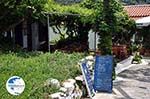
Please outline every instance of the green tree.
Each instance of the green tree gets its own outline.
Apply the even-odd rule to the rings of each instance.
[[[41,18],[43,9],[46,2],[46,0],[1,0],[0,3],[0,31],[6,31],[12,28],[16,25],[20,23],[26,19],[31,17],[35,19]]]
[[[53,0],[48,0],[47,4],[45,6],[45,11],[50,14],[50,25],[54,25],[57,29],[59,33],[60,34],[62,35],[61,31],[59,30],[60,25],[63,25],[61,24],[62,22],[65,28],[66,29],[67,29],[65,34],[67,34],[69,39],[73,39],[75,37],[79,40],[77,41],[83,42],[87,42],[88,40],[88,33],[89,31],[92,27],[92,20],[94,11],[93,9],[89,9],[82,5],[82,3],[75,4],[71,5],[65,5],[58,3]]]
[[[111,49],[112,51],[112,36],[116,36],[120,33],[129,34],[128,31],[129,30],[132,28],[133,28],[134,22],[130,20],[126,12],[124,11],[122,6],[118,0],[110,0],[102,2],[104,1],[102,0],[85,0],[82,2],[78,4],[69,5],[65,5],[59,4],[53,1],[54,0],[49,0],[47,4],[45,6],[45,11],[51,13],[57,12],[56,13],[58,14],[54,14],[50,16],[51,23],[53,23],[60,24],[62,20],[63,22],[64,20],[67,25],[65,26],[68,27],[69,31],[68,32],[67,34],[72,33],[70,34],[74,34],[69,30],[74,31],[78,31],[77,32],[80,36],[83,39],[87,38],[88,32],[90,29],[96,32],[100,35],[100,41],[99,48],[102,52],[102,54],[112,54]],[[67,13],[77,14],[79,16],[68,16],[64,14]]]
[[[112,36],[114,36],[115,34],[115,36],[119,33],[121,33],[126,30],[125,34],[126,32],[127,34],[129,30],[133,28],[134,28],[134,22],[131,20],[129,18],[127,14],[123,9],[123,6],[118,2],[120,1],[114,0],[105,0],[102,2],[101,0],[102,4],[102,8],[99,9],[97,13],[98,13],[96,20],[97,22],[97,28],[99,33],[98,34],[100,35],[99,44],[99,48],[101,52],[102,55],[111,55],[112,53]]]
[[[112,33],[114,29],[113,23],[114,25],[116,22],[114,17],[114,13],[112,7],[111,9],[111,4],[110,0],[104,0],[103,3],[103,11],[102,9],[103,15],[103,24],[102,22],[103,26],[101,27],[100,25],[100,32],[99,34],[101,38],[100,37],[100,42],[99,47],[101,51],[102,56],[103,55],[107,55],[107,54],[111,55],[112,53]]]

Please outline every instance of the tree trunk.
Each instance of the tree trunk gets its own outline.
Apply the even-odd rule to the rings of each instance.
[[[105,24],[106,24],[105,27],[106,29],[101,31],[99,34],[100,34],[100,42],[99,47],[102,55],[111,55],[112,53],[112,12],[110,6],[110,0],[104,0],[103,3],[104,7],[103,5],[103,15],[105,16],[103,16]]]

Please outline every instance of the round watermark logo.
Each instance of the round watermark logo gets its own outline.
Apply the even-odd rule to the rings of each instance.
[[[19,95],[23,92],[25,87],[25,83],[23,79],[21,77],[17,76],[13,76],[11,77],[7,80],[6,87],[7,90],[10,94],[15,95]]]

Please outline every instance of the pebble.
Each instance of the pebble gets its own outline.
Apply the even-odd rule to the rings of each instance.
[[[66,94],[70,95],[74,90],[75,87],[74,84],[73,84],[69,82],[63,82],[62,86],[67,89],[67,90]]]
[[[75,80],[80,81],[84,81],[83,75],[82,75],[75,77]]]
[[[73,84],[77,83],[76,82],[76,80],[74,79],[69,79],[66,81],[68,81]]]
[[[67,92],[67,89],[65,87],[61,87],[59,90],[62,92],[65,92],[63,93]]]
[[[61,99],[61,95],[64,93],[61,92],[57,92],[52,94],[51,93],[50,98],[55,99]]]
[[[60,87],[60,83],[57,79],[51,78],[49,80],[48,78],[44,84],[44,86],[52,86],[58,88]]]
[[[92,56],[88,56],[84,59],[93,61],[94,59],[94,57]]]
[[[93,66],[93,61],[87,61],[88,66]]]

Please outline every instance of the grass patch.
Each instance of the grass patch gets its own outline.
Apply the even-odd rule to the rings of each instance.
[[[24,52],[12,53],[14,52],[2,53],[0,51],[0,95],[1,99],[43,99],[44,92],[45,93],[52,93],[57,89],[53,88],[47,88],[43,87],[44,82],[49,78],[55,78],[59,80],[60,81],[62,81],[69,78],[73,78],[79,74],[80,73],[80,69],[77,65],[77,63],[84,55],[85,54],[77,53],[67,54],[59,52],[51,53],[31,52],[26,53]],[[14,76],[14,75],[22,77],[24,79],[26,86],[24,91],[21,95],[17,96],[13,96],[8,93],[6,89],[6,81],[7,81],[9,77]]]

